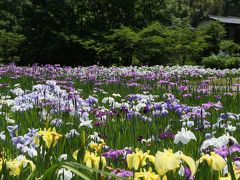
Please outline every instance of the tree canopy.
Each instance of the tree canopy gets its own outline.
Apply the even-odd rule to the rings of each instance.
[[[179,64],[185,63],[191,60],[194,63],[198,63],[202,57],[216,52],[220,49],[219,45],[224,36],[225,30],[220,24],[216,23],[203,28],[198,28],[197,24],[209,14],[239,16],[240,2],[236,0],[151,0],[147,1],[141,0],[98,0],[94,1],[90,0],[1,0],[0,5],[0,61],[5,63],[16,62],[22,65],[26,65],[36,63],[56,63],[66,65],[87,65],[99,63],[103,65],[118,64],[124,65],[137,64],[164,64],[175,63],[177,59]]]

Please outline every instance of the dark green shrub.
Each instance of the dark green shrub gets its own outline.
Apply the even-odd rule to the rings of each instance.
[[[236,57],[231,56],[227,57],[227,58],[223,60],[225,68],[230,68],[228,69],[235,68],[239,68],[240,66],[240,57]]]
[[[212,68],[224,68],[223,59],[223,57],[218,55],[212,54],[214,55],[212,55],[208,57],[203,58],[202,62],[202,66],[203,64],[205,67]]]
[[[227,55],[232,55],[236,54],[240,52],[240,45],[236,43],[231,40],[223,40],[222,42],[221,40],[220,46],[220,50],[223,52],[229,54]]]
[[[227,68],[231,69],[232,68],[239,68],[240,66],[240,57],[229,56],[227,55],[220,54],[216,55],[214,54],[208,57],[205,57],[202,62],[202,63],[205,67],[214,68],[218,68],[222,69]]]

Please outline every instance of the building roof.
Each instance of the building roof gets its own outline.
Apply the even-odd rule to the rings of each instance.
[[[238,17],[229,17],[217,16],[209,15],[209,18],[215,20],[219,21],[223,23],[230,24],[236,24],[240,25],[240,18]]]

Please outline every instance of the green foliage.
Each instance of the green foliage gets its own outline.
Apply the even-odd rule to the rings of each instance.
[[[220,45],[220,50],[218,54],[219,55],[212,54],[211,56],[203,58],[202,64],[206,66],[206,67],[215,68],[222,68],[220,69],[229,68],[239,68],[240,66],[240,58],[239,54],[240,50],[240,45],[235,43],[231,40],[224,40],[220,42],[219,47]]]
[[[228,56],[222,55],[220,54],[216,55],[214,54],[210,56],[203,59],[202,63],[205,67],[214,68],[218,68],[222,69],[229,68],[239,68],[240,66],[240,57]]]
[[[61,163],[55,164],[50,167],[43,175],[43,179],[50,179],[55,177],[56,179],[56,171],[61,168],[64,168],[70,171],[76,175],[80,178],[86,180],[90,180],[97,179],[100,177],[104,178],[105,177],[111,177],[117,180],[119,180],[124,179],[124,178],[116,176],[113,174],[105,171],[93,169],[78,163],[74,162],[63,162]]]
[[[232,0],[153,0],[149,1],[139,0],[127,1],[107,0],[97,1],[81,0],[62,0],[58,1],[52,0],[17,0],[13,1],[5,0],[0,1],[0,27],[2,39],[0,40],[1,48],[0,56],[2,62],[9,62],[19,60],[20,64],[47,63],[69,65],[87,65],[100,63],[102,65],[107,65],[116,64],[120,65],[141,64],[183,64],[187,63],[196,64],[200,64],[202,56],[208,56],[212,53],[217,54],[220,48],[220,44],[225,35],[225,31],[222,25],[216,22],[212,22],[202,27],[195,29],[190,27],[195,26],[209,14],[222,15],[238,15],[237,9],[239,2]],[[5,42],[11,42],[6,46]],[[226,44],[221,46],[231,46]],[[229,11],[233,9],[233,13]]]
[[[205,67],[214,68],[223,68],[223,60],[222,60],[223,58],[217,55],[214,54],[208,57],[205,57],[202,62],[202,63]]]
[[[202,52],[209,46],[206,42],[205,38],[206,37],[199,34],[198,34],[196,30],[192,30],[189,28],[177,28],[170,31],[169,37],[169,41],[167,42],[171,42],[168,46],[168,48],[173,57],[173,59],[178,59],[178,63],[176,64],[186,64],[187,61],[191,61],[196,62],[200,61]]]
[[[198,31],[194,29],[178,27],[170,27],[164,26],[157,22],[155,22],[139,31],[135,31],[128,27],[123,26],[119,29],[115,29],[112,34],[106,36],[106,41],[110,46],[109,50],[112,55],[112,59],[117,59],[120,64],[127,65],[133,64],[137,65],[144,64],[153,65],[157,64],[166,65],[173,63],[178,64],[185,64],[190,62],[197,63],[201,60],[202,53],[210,46],[206,43],[206,39],[210,36],[207,36],[202,33],[198,33]]]
[[[139,42],[138,42],[136,47],[137,47],[136,55],[139,60],[140,60],[141,64],[165,64],[167,60],[167,54],[165,50],[166,42],[167,44],[164,33],[165,34],[167,28],[163,26],[159,23],[153,23],[139,32]]]
[[[3,0],[1,1],[0,2],[0,62],[2,63],[6,63],[15,62],[20,60],[21,54],[25,40],[24,36],[21,32],[22,27],[21,26],[21,21],[22,19],[21,14],[22,10],[21,5],[25,2],[23,1],[18,0],[12,1],[7,0]]]
[[[230,69],[235,68],[239,68],[240,66],[240,57],[236,57],[230,56],[225,59],[224,60],[224,68],[229,68]]]
[[[226,32],[225,33],[225,28],[219,22],[215,21],[211,21],[205,25],[201,26],[198,28],[199,34],[207,35],[207,36],[206,40],[209,45],[210,46],[208,50],[208,54],[213,53],[218,53],[218,52],[220,48],[220,42],[224,39]]]
[[[184,0],[177,0],[179,1],[173,0],[153,0],[149,1],[141,0],[137,0],[135,4],[135,20],[134,25],[137,27],[141,28],[150,24],[156,21],[160,22],[165,25],[171,25],[188,24],[190,20],[190,11],[189,7],[185,2]]]
[[[135,48],[136,44],[139,40],[139,38],[138,33],[134,31],[130,28],[128,27],[122,26],[118,29],[114,29],[112,34],[107,36],[106,37],[106,38],[111,44],[110,50],[112,50],[114,54],[113,53],[113,57],[117,58],[121,64],[126,65],[131,65],[132,63],[132,59],[133,55],[135,52]]]
[[[16,0],[12,1],[6,0],[1,0],[0,3],[0,28],[1,30],[5,30],[8,32],[12,32],[16,33],[21,31],[21,27],[22,15],[21,17],[22,11],[22,4],[26,3],[25,2],[25,0]]]
[[[236,43],[235,43],[231,40],[223,40],[220,44],[220,50],[223,52],[229,54],[227,55],[231,55],[238,54],[240,51],[240,45]]]
[[[13,62],[14,62],[18,61],[20,57],[19,57],[21,50],[20,51],[21,46],[25,39],[23,35],[15,34],[17,33],[6,32],[2,30],[0,30],[0,62],[8,63]]]

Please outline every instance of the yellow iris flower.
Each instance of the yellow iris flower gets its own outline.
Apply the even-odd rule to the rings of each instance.
[[[235,163],[233,166],[233,167],[236,178],[236,179],[240,179],[240,170],[236,165]]]
[[[93,143],[89,144],[89,146],[90,148],[95,150],[96,152],[101,153],[102,149],[105,144],[104,140],[102,138],[99,144],[97,143]]]
[[[188,165],[191,171],[191,175],[193,176],[195,174],[196,170],[196,166],[195,162],[192,158],[185,155],[181,152],[172,153],[174,152],[170,149],[168,150],[164,149],[164,152],[159,151],[156,153],[155,166],[156,169],[159,175],[163,176],[164,175],[169,171],[173,171],[180,167],[181,162],[182,160],[186,162]]]
[[[75,160],[77,160],[77,157],[79,150],[78,150],[74,151],[74,153],[72,155]]]
[[[144,153],[143,152],[143,151],[138,149],[137,147],[135,150],[135,153],[129,154],[127,156],[127,160],[128,168],[132,169],[133,167],[136,171],[139,167],[142,167],[146,165],[147,164],[146,160],[148,159],[149,161],[154,163],[155,159],[155,157],[151,155],[149,155],[149,151],[148,151]]]
[[[224,177],[220,177],[219,180],[232,180],[230,173],[229,172],[228,176]]]
[[[156,174],[150,170],[149,171],[137,172],[135,174],[134,180],[140,180],[138,179],[147,180],[159,180],[160,179],[159,175]]]
[[[179,158],[185,162],[186,162],[186,163],[189,167],[191,171],[191,176],[192,176],[196,173],[197,167],[195,162],[191,157],[184,155],[181,151],[179,154]]]
[[[102,157],[95,155],[97,154],[92,152],[86,151],[84,158],[84,162],[85,162],[87,167],[98,169],[100,168],[99,165],[100,167],[100,163],[102,163],[102,167],[103,169],[106,165],[106,158],[101,156]],[[78,150],[73,153],[73,157],[76,161],[77,159],[77,157],[79,150]]]
[[[55,128],[51,129],[50,127],[48,130],[42,130],[44,131],[40,130],[38,133],[38,135],[42,136],[42,137],[46,144],[49,149],[52,145],[54,147],[56,144],[57,140],[61,138],[62,136],[62,135],[57,133]]]
[[[219,155],[214,152],[211,152],[211,155],[207,154],[202,156],[197,162],[197,164],[202,163],[204,160],[207,161],[208,165],[214,170],[219,171],[223,170],[223,169],[226,165],[227,164],[225,160]]]
[[[101,160],[102,166],[103,169],[106,165],[106,161],[105,157],[96,156],[96,154],[95,153],[91,153],[88,151],[87,150],[84,158],[84,161],[88,167],[95,168],[95,169],[99,169],[100,162]]]
[[[3,159],[1,157],[0,159],[0,171],[1,173],[3,163]]]
[[[6,163],[8,169],[10,169],[10,175],[15,176],[21,175],[20,174],[21,168],[20,170],[22,163],[21,161],[13,160],[14,161],[10,161]]]
[[[9,172],[9,174],[13,176],[17,176],[21,174],[20,173],[23,166],[23,168],[26,167],[27,164],[30,164],[31,166],[31,170],[34,171],[35,171],[35,166],[32,161],[26,159],[25,156],[21,156],[24,158],[20,159],[17,159],[17,158],[13,160],[7,161],[6,163],[7,169],[11,170]]]

